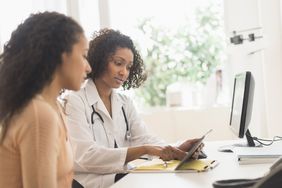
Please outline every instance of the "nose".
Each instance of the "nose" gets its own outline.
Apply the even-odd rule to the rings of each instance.
[[[125,66],[121,68],[119,73],[121,74],[119,75],[124,75],[122,76],[127,75],[129,74],[129,71],[126,66]]]
[[[88,61],[86,59],[86,68],[85,66],[86,72],[87,74],[91,72],[92,70],[92,69]]]

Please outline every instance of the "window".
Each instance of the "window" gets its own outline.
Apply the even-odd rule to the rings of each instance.
[[[60,12],[71,15],[80,22],[84,29],[88,39],[90,39],[93,32],[99,30],[100,27],[110,27],[119,30],[132,38],[140,51],[146,65],[149,75],[148,79],[143,87],[129,92],[142,105],[147,104],[147,106],[182,106],[191,107],[208,106],[216,104],[227,104],[230,97],[230,84],[226,82],[226,75],[229,67],[225,63],[224,50],[223,11],[223,0],[166,0],[81,0],[77,1],[73,0],[40,0],[36,1],[32,0],[20,1],[11,0],[2,5],[0,9],[0,45],[2,46],[9,38],[11,33],[21,21],[23,21],[30,13],[45,10],[51,10]]]
[[[78,8],[79,16],[79,20],[85,31],[85,34],[88,39],[90,39],[94,31],[100,30],[99,29],[100,26],[99,15],[98,0],[80,0],[77,8]]]
[[[180,0],[168,1],[156,0],[152,1],[148,0],[109,0],[110,23],[112,28],[117,29],[133,38],[141,51],[146,64],[149,76],[144,86],[136,91],[137,98],[144,107],[144,103],[150,106],[184,106],[191,107],[208,106],[216,104],[225,104],[229,96],[227,91],[230,89],[224,84],[225,67],[224,62],[224,44],[225,40],[223,28],[223,1],[211,0]]]

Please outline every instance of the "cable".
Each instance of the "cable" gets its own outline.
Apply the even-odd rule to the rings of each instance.
[[[264,139],[256,137],[251,136],[250,134],[246,133],[246,136],[250,137],[255,141],[259,143],[264,146],[268,146],[272,145],[275,141],[281,141],[282,139],[282,137],[280,136],[275,136],[271,139]],[[269,142],[270,143],[265,143],[265,142]]]
[[[282,139],[282,137],[280,136],[275,136],[271,139],[264,139],[256,137],[252,137],[253,140],[258,142],[259,143],[264,146],[269,146],[273,144],[273,143],[277,141],[281,141]],[[265,143],[265,142],[269,142],[270,143]]]

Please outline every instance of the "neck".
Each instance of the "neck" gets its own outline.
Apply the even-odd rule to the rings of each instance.
[[[104,82],[102,81],[104,80],[94,80],[94,82],[96,86],[98,93],[106,108],[110,116],[112,117],[111,102],[111,98],[112,88],[111,88]]]
[[[99,96],[103,99],[109,99],[111,95],[112,91],[112,88],[109,88],[105,83],[101,81],[96,79],[95,81],[94,79],[94,82],[96,86]]]
[[[52,82],[48,85],[44,87],[41,93],[42,96],[46,101],[51,103],[52,104],[56,104],[57,98],[58,97],[60,92],[62,88],[58,81],[57,81],[56,77],[55,77]]]

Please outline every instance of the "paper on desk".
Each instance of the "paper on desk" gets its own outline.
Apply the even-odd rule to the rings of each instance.
[[[203,159],[195,160],[191,160],[183,164],[183,166],[181,166],[179,170],[175,170],[176,166],[181,162],[179,160],[175,160],[167,161],[167,166],[164,165],[164,161],[160,159],[153,159],[152,161],[148,161],[138,166],[130,172],[200,172],[208,170],[215,166],[216,161],[214,160]]]

